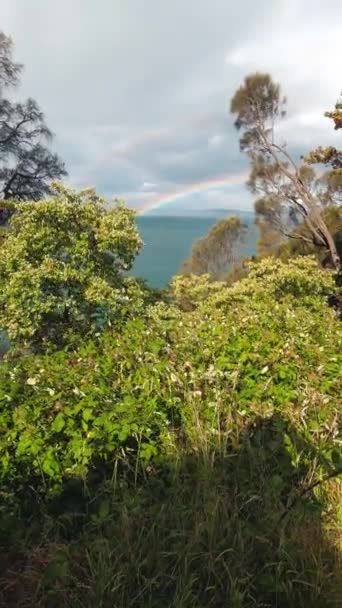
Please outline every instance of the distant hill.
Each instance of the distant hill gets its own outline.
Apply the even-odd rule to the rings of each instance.
[[[248,210],[224,208],[216,208],[212,209],[208,209],[204,210],[205,212],[212,213],[233,214],[242,214],[253,215],[254,213],[253,209]]]
[[[248,210],[225,208],[196,209],[173,209],[175,210],[159,208],[145,213],[144,216],[175,217],[214,217],[226,215],[236,215],[240,216],[253,217],[254,213],[253,209]]]

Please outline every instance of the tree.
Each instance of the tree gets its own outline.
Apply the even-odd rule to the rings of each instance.
[[[237,246],[242,242],[246,232],[246,227],[237,216],[220,220],[212,227],[208,234],[194,243],[189,259],[185,262],[181,273],[186,275],[193,274],[198,275],[205,274],[209,274],[215,279],[222,278],[227,271],[229,265],[235,261],[235,251]]]
[[[323,165],[328,168],[328,169],[318,181],[326,190],[325,195],[328,200],[338,204],[342,202],[342,151],[332,146],[323,147],[319,146],[304,157],[304,161],[309,165],[314,165],[316,164]],[[335,124],[335,130],[342,128],[342,101],[336,103],[335,110],[334,112],[325,112],[325,116],[331,118]]]
[[[18,76],[22,68],[22,65],[13,61],[12,57],[13,47],[13,43],[11,38],[7,37],[4,33],[0,31],[0,95],[1,97],[3,87],[7,87],[11,85],[15,86],[18,82]]]
[[[326,252],[321,256],[321,250],[325,251],[314,239],[305,219],[292,207],[286,207],[280,196],[272,195],[259,197],[255,203],[256,224],[259,226],[260,238],[258,242],[258,252],[259,256],[279,255],[279,249],[286,245],[289,251],[300,251],[313,253],[317,252],[319,257],[326,259]],[[307,185],[320,198],[322,217],[334,239],[336,245],[335,237],[339,228],[326,219],[339,216],[334,213],[334,209],[339,203],[341,194],[337,178],[331,170],[326,172],[318,178],[313,168],[303,165],[298,170],[301,178]],[[332,213],[328,214],[331,208]],[[293,244],[288,243],[289,239]]]
[[[0,200],[7,201],[14,199],[21,201],[26,200],[38,200],[50,193],[50,181],[66,175],[66,171],[63,163],[57,155],[50,152],[45,144],[52,139],[52,134],[45,123],[44,116],[38,105],[32,98],[22,103],[13,102],[3,96],[3,90],[17,85],[22,66],[12,60],[13,45],[11,40],[0,31]],[[9,205],[3,202],[0,209],[3,222],[9,214]]]
[[[336,269],[340,269],[340,260],[334,240],[322,216],[322,210],[324,203],[315,184],[314,174],[309,167],[297,165],[289,153],[285,144],[276,143],[276,124],[285,114],[285,106],[286,100],[281,94],[280,86],[272,81],[270,75],[257,73],[246,77],[244,82],[236,92],[231,101],[230,111],[237,116],[235,123],[236,128],[241,131],[240,148],[248,154],[252,165],[251,175],[248,184],[252,192],[260,195],[263,202],[259,207],[263,207],[265,216],[266,207],[270,205],[273,223],[284,237],[305,240],[327,250]],[[296,232],[293,227],[299,224],[304,220],[309,230],[309,236]]]
[[[280,246],[284,242],[284,238],[279,230],[277,225],[273,222],[272,205],[271,201],[264,201],[263,199],[259,199],[255,204],[255,214],[256,218],[255,222],[259,229],[260,237],[257,242],[257,255],[260,257],[264,257],[277,256]],[[263,213],[263,209],[265,209],[265,213]]]
[[[305,239],[288,239],[280,243],[275,253],[277,257],[286,260],[292,257],[300,255],[315,255],[319,262],[324,267],[331,265],[331,258],[324,249],[317,248],[314,244],[309,242],[310,231],[305,221],[295,230],[299,235],[303,235]],[[342,259],[342,208],[339,206],[331,206],[326,207],[322,212],[322,216],[334,239],[338,254]]]
[[[335,130],[342,128],[342,91],[341,94],[340,98],[335,105],[335,109],[332,111],[325,112],[325,116],[332,119],[334,121],[335,125]]]
[[[290,255],[317,254],[320,261],[324,264],[329,263],[327,255],[322,252],[310,238],[311,233],[304,218],[304,220],[290,208],[284,214],[284,208],[279,197],[273,196],[259,198],[255,204],[256,221],[260,231],[260,239],[258,243],[258,252],[260,256],[276,255],[284,258]],[[306,164],[299,166],[300,176],[319,198],[322,209],[322,217],[333,237],[340,259],[342,255],[341,244],[341,229],[342,211],[339,205],[342,201],[342,151],[331,146],[325,147],[320,146],[302,158]],[[329,169],[318,177],[312,166],[316,164],[323,165]],[[250,182],[253,183],[253,169],[252,169]]]
[[[17,205],[3,240],[0,259],[0,329],[5,331],[12,340],[31,345],[40,344],[46,340],[60,343],[68,333],[76,331],[78,335],[107,325],[131,310],[134,293],[142,291],[139,286],[124,278],[141,246],[141,242],[134,220],[134,212],[119,202],[111,209],[92,189],[77,193],[55,182],[53,186],[53,198],[37,202],[29,202]]]

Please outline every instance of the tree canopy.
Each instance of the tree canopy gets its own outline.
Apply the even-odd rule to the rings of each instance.
[[[22,66],[13,60],[13,42],[0,31],[0,198],[4,201],[15,199],[20,201],[27,200],[38,200],[50,193],[50,181],[66,175],[64,164],[59,157],[48,149],[47,144],[52,138],[52,134],[45,122],[44,115],[35,100],[29,99],[23,102],[14,102],[4,97],[3,91],[18,84]],[[9,206],[0,202],[2,221],[7,218]]]
[[[0,96],[2,93],[2,89],[7,87],[11,85],[16,85],[18,82],[18,77],[20,72],[22,68],[22,65],[13,61],[12,55],[13,49],[13,43],[11,38],[6,36],[1,30],[0,33]]]
[[[236,249],[239,244],[243,241],[247,228],[238,217],[232,217],[219,220],[210,230],[208,234],[196,241],[193,246],[190,257],[185,262],[182,270],[183,274],[193,274],[198,275],[205,274],[209,274],[216,279],[222,278],[228,272],[228,266],[234,262],[237,254]]]
[[[277,124],[285,115],[286,98],[282,96],[280,86],[274,82],[269,74],[256,73],[246,77],[243,83],[232,98],[230,110],[236,116],[235,127],[241,131],[240,146],[241,150],[247,153],[251,162],[251,172],[248,184],[251,191],[260,197],[256,204],[256,210],[263,228],[270,226],[284,236],[299,239],[308,239],[318,247],[322,247],[329,252],[333,264],[336,268],[340,268],[340,260],[333,237],[322,216],[322,210],[326,204],[327,190],[338,192],[339,188],[333,185],[333,179],[326,183],[315,179],[315,175],[310,167],[296,164],[285,145],[276,142]],[[293,229],[304,220],[308,228],[308,235],[298,233]]]
[[[108,325],[119,315],[130,309],[132,283],[124,278],[141,246],[141,241],[134,222],[134,212],[118,201],[114,208],[109,209],[105,201],[89,190],[78,193],[67,189],[58,183],[53,185],[54,198],[38,202],[26,202],[17,206],[3,240],[0,261],[0,327],[4,328],[12,340],[31,344],[39,343],[46,339],[63,343],[64,334],[75,329],[80,333]]]

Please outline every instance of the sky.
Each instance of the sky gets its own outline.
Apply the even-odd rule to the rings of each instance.
[[[21,85],[16,92],[18,98],[33,97],[38,101],[55,136],[52,147],[64,159],[69,175],[67,182],[77,188],[92,186],[110,201],[114,197],[123,198],[130,206],[147,209],[152,208],[176,213],[215,208],[250,209],[253,201],[245,186],[248,170],[248,161],[239,151],[238,139],[229,110],[230,99],[247,73],[267,70],[280,85],[288,100],[288,113],[279,133],[295,153],[303,154],[317,145],[338,144],[338,135],[323,114],[334,106],[342,85],[342,6],[339,0],[164,0],[0,0],[0,28],[14,39],[15,59],[25,64]]]

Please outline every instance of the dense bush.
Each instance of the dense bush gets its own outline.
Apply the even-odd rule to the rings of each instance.
[[[340,596],[338,546],[341,457],[342,423],[342,325],[325,301],[333,291],[333,277],[308,257],[284,263],[267,260],[251,266],[248,277],[231,286],[209,281],[209,277],[176,277],[164,301],[153,300],[120,323],[71,347],[26,353],[9,352],[0,366],[0,527],[7,571],[0,601],[12,606],[78,606],[159,607],[168,595],[168,606],[194,608],[230,606],[234,608],[335,606]],[[25,529],[28,515],[32,523]]]
[[[133,280],[124,279],[124,273],[129,270],[142,244],[134,221],[134,212],[119,202],[111,209],[91,190],[78,193],[55,183],[55,197],[49,200],[18,205],[2,242],[0,262],[0,328],[6,331],[11,340],[31,345],[51,341],[61,344],[67,335],[75,331],[80,335],[107,325],[131,311],[137,300],[141,300],[142,290]]]
[[[20,475],[24,481],[33,475],[44,476],[44,487],[61,483],[66,476],[84,476],[100,457],[113,463],[118,458],[138,458],[145,461],[168,448],[172,431],[181,430],[190,446],[197,436],[197,424],[209,439],[219,433],[231,438],[239,433],[246,420],[250,423],[254,417],[278,411],[287,416],[305,433],[312,432],[311,439],[328,464],[335,456],[335,430],[339,429],[342,349],[341,325],[327,307],[322,295],[332,290],[331,277],[317,268],[312,260],[297,260],[289,265],[265,261],[253,268],[249,277],[229,289],[222,284],[211,284],[205,299],[199,289],[199,305],[195,311],[186,313],[180,311],[175,304],[151,306],[146,317],[129,321],[114,333],[109,331],[96,341],[87,341],[73,352],[64,351],[23,356],[17,361],[10,360],[0,368],[1,431],[0,448],[3,480]],[[192,283],[189,279],[189,298]]]

